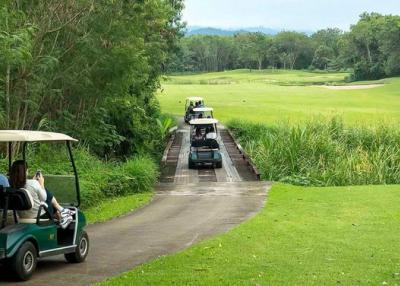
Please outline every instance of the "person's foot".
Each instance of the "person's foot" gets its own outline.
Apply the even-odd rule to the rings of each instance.
[[[71,216],[71,218],[74,214],[75,216],[75,211],[71,210],[67,208],[63,208],[60,213],[61,214],[61,218],[68,217],[66,216]]]
[[[62,229],[66,229],[68,226],[73,220],[72,216],[68,215],[69,216],[62,217],[59,224],[60,224],[60,225]]]

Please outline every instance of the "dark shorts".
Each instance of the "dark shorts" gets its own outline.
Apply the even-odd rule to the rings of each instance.
[[[54,209],[52,204],[52,200],[54,196],[53,194],[46,189],[47,199],[46,198],[46,203],[48,207],[48,210],[51,216],[55,215],[54,214]]]

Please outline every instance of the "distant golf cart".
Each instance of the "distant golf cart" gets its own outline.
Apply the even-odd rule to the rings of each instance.
[[[193,113],[191,119],[191,120],[193,119],[210,118],[214,118],[213,113],[213,108],[209,107],[198,107],[200,108],[195,108],[193,109]]]
[[[210,118],[203,118],[199,119],[194,119],[190,121],[191,128],[190,131],[190,152],[188,162],[189,170],[198,166],[211,166],[215,168],[222,168],[222,157],[219,145],[217,141],[217,128],[218,120]]]
[[[36,218],[28,219],[22,219],[18,217],[18,211],[26,211],[31,209],[34,203],[33,198],[26,189],[13,189],[9,187],[0,186],[0,207],[2,215],[0,229],[0,263],[7,267],[21,280],[28,280],[35,271],[38,258],[63,254],[68,262],[75,263],[83,262],[86,258],[89,250],[89,238],[85,231],[86,221],[84,214],[79,210],[80,202],[80,192],[78,176],[71,148],[71,142],[78,141],[64,134],[46,132],[10,130],[0,130],[0,143],[8,143],[8,159],[9,171],[11,167],[13,143],[19,143],[22,149],[22,158],[26,161],[27,144],[40,143],[65,143],[67,163],[71,166],[71,176],[53,175],[44,174],[46,187],[50,190],[64,207],[74,211],[73,220],[66,229],[62,229],[51,215],[45,203],[40,206]]]
[[[185,111],[184,120],[187,124],[192,119],[193,111],[193,109],[202,107],[206,106],[204,104],[204,99],[200,97],[188,97],[186,100],[185,107]]]

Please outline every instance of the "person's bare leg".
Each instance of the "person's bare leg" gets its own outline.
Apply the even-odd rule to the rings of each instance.
[[[52,199],[52,204],[57,211],[55,214],[58,219],[61,219],[61,213],[66,209],[62,207],[55,198],[54,196]],[[72,216],[75,213],[70,210],[69,210],[68,214]],[[67,209],[68,211],[68,208]]]
[[[59,204],[55,198],[54,196],[52,199],[52,206],[53,204],[54,208],[58,209],[56,210],[60,212],[63,210],[63,207]]]

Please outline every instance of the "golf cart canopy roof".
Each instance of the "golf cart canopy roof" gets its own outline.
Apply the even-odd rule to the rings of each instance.
[[[203,98],[201,97],[189,97],[185,100],[190,101],[203,101]]]
[[[202,118],[200,119],[194,119],[190,121],[190,125],[203,125],[218,124],[218,120],[216,119],[206,118]]]
[[[77,140],[67,135],[59,133],[47,132],[38,131],[16,130],[0,130],[0,142],[41,142],[68,141],[77,142]]]
[[[209,107],[201,107],[199,108],[194,108],[193,111],[196,112],[213,112],[213,108]]]

